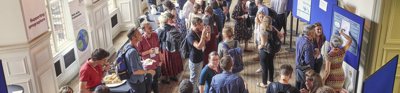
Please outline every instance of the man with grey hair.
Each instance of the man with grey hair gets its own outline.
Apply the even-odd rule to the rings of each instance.
[[[296,71],[295,69],[296,75],[296,88],[299,89],[304,88],[305,77],[305,73],[304,73],[307,69],[311,69],[314,65],[315,64],[314,59],[316,56],[313,43],[312,43],[315,36],[314,27],[313,25],[306,25],[303,30],[303,34],[298,37],[296,43],[296,55],[295,59],[296,63]],[[315,50],[318,51],[320,50]]]

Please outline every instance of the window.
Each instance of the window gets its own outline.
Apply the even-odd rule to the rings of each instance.
[[[71,38],[71,32],[67,32],[66,28],[65,15],[64,0],[49,0],[49,1],[47,4],[48,8],[47,10],[49,13],[50,25],[51,29],[52,33],[50,38],[50,42],[53,56],[57,55],[57,53],[66,48],[67,48],[68,44],[74,41]]]

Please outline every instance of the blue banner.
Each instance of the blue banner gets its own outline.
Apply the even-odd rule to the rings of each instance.
[[[395,79],[396,74],[396,70],[398,63],[398,57],[399,57],[398,55],[395,57],[383,66],[373,74],[364,81],[362,93],[392,93],[393,91]]]
[[[0,58],[0,93],[7,93],[7,87],[5,79],[4,74],[2,63],[2,61]]]

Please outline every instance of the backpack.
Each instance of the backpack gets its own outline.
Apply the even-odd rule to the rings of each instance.
[[[257,7],[255,2],[251,2],[249,5],[248,12],[249,10],[249,16],[256,16],[256,15],[258,11],[258,7]]]
[[[243,53],[241,48],[236,45],[238,45],[236,41],[235,40],[234,48],[230,48],[227,44],[228,43],[222,42],[223,46],[223,48],[227,50],[227,55],[231,56],[232,59],[234,63],[234,65],[232,69],[233,74],[234,73],[238,73],[240,72],[244,69],[243,58],[242,53]]]
[[[279,37],[278,34],[277,30],[274,28],[273,27],[274,31],[268,31],[268,33],[270,33],[268,37],[269,37],[267,47],[267,52],[270,53],[274,53],[274,54],[280,51],[282,42],[281,42]]]
[[[272,19],[272,24],[274,27],[278,27],[278,24],[276,18],[277,20],[277,15],[278,15],[276,11],[270,8],[268,8],[268,17],[269,15]]]
[[[125,50],[122,50],[118,51],[117,60],[116,62],[117,66],[117,74],[121,80],[129,79],[131,75],[132,71],[130,71],[129,66],[127,63],[126,57],[125,56],[127,51],[133,48],[129,48]]]
[[[165,46],[167,47],[165,47],[167,51],[172,52],[174,52],[179,51],[180,45],[180,44],[182,40],[183,34],[182,36],[181,32],[176,29],[172,29],[166,33],[166,41]]]
[[[180,47],[180,53],[182,58],[184,59],[189,58],[190,52],[189,41],[188,43],[187,38],[188,34],[181,42]]]
[[[299,92],[296,88],[292,87],[293,86],[287,87],[285,88],[283,84],[276,82],[272,82],[270,85],[270,86],[272,90],[271,90],[267,93],[299,93]]]

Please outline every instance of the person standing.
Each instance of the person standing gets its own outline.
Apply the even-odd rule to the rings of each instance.
[[[157,33],[154,32],[149,22],[145,21],[144,21],[141,26],[144,31],[144,33],[142,36],[143,40],[139,42],[137,50],[139,51],[142,56],[142,60],[150,59],[154,60],[154,63],[152,64],[157,64],[156,68],[149,68],[155,70],[156,72],[152,79],[152,85],[151,83],[152,88],[151,88],[154,93],[159,93],[158,88],[158,81],[161,75],[161,69],[162,61],[160,57],[160,56],[164,56],[160,53],[159,49],[159,45],[160,47],[158,40]]]
[[[212,79],[211,86],[209,93],[248,93],[248,91],[246,88],[243,78],[236,74],[232,73],[233,63],[234,65],[232,58],[229,56],[223,56],[220,62],[220,67],[222,68],[223,72],[220,74],[215,75]]]
[[[167,50],[167,44],[166,46],[167,40],[167,33],[170,31],[177,31],[176,25],[173,14],[172,14],[168,12],[165,12],[161,14],[159,18],[160,26],[156,31],[157,31],[160,44],[161,53],[163,53],[164,57],[165,64],[163,65],[162,66],[162,70],[161,70],[163,77],[164,75],[164,80],[161,81],[164,83],[169,84],[169,80],[178,81],[178,79],[176,76],[183,71],[183,65],[181,56],[179,51],[171,52]]]
[[[231,48],[235,48],[239,47],[239,45],[238,41],[233,39],[234,38],[233,31],[232,27],[224,27],[222,34],[222,35],[224,39],[223,41],[219,43],[218,48],[218,52],[219,58],[221,58],[225,55],[229,55],[228,52],[228,50],[224,48],[224,44],[229,45],[227,46]]]
[[[137,28],[133,28],[128,32],[127,36],[130,42],[130,43],[123,47],[127,51],[125,55],[126,61],[127,64],[129,69],[131,69],[132,73],[130,77],[127,81],[128,81],[131,88],[137,93],[150,93],[151,91],[150,83],[151,81],[152,76],[154,76],[156,72],[153,70],[144,70],[143,63],[141,62],[140,55],[137,49],[139,43],[142,39],[142,36]]]
[[[315,50],[321,50],[326,40],[326,38],[322,30],[323,29],[321,23],[318,22],[314,24],[315,28],[314,28],[316,36],[314,42]],[[323,57],[321,53],[317,53],[319,54],[317,58],[315,60],[315,64],[314,68],[313,68],[316,73],[320,73],[323,63],[324,59],[323,61]]]
[[[281,66],[280,69],[279,74],[280,72],[280,78],[278,82],[272,82],[272,83],[268,85],[267,92],[268,93],[300,93],[300,91],[291,85],[290,84],[289,82],[292,77],[293,70],[292,66],[288,64],[285,64]]]
[[[93,92],[95,88],[99,85],[101,85],[101,82],[103,78],[104,73],[110,68],[108,63],[107,62],[110,53],[105,50],[101,48],[97,49],[95,49],[91,56],[81,67],[79,73],[79,83],[80,93],[89,93]]]
[[[264,15],[269,16],[269,14],[268,7],[263,4],[263,0],[255,0],[256,5],[258,8],[257,14],[258,12],[262,12]]]
[[[212,52],[213,51],[217,51],[218,47],[217,38],[219,34],[218,31],[218,25],[216,21],[217,19],[218,21],[218,17],[214,14],[213,15],[213,11],[211,7],[212,6],[207,6],[205,12],[205,14],[202,19],[203,19],[203,21],[205,25],[205,26],[209,26],[211,31],[210,32],[210,41],[207,42],[206,45],[207,46],[204,51],[205,55],[206,55]],[[208,64],[208,60],[206,60],[210,56],[204,56],[205,61],[204,59],[203,67]]]
[[[260,42],[260,45],[258,45],[259,52],[260,58],[260,64],[262,68],[262,82],[256,84],[260,87],[266,88],[267,87],[269,83],[273,82],[274,68],[274,63],[275,53],[271,52],[272,51],[270,47],[267,46],[272,44],[270,43],[274,43],[272,39],[279,34],[277,30],[272,25],[272,18],[268,16],[263,18],[263,22],[261,24],[261,29],[259,33],[260,34],[259,38]]]
[[[335,34],[336,35],[333,35],[329,44],[330,45],[324,44],[326,51],[324,51],[324,57],[326,62],[325,69],[325,74],[323,78],[323,80],[325,83],[325,85],[329,86],[335,89],[336,92],[339,92],[344,90],[343,87],[345,79],[344,71],[342,67],[342,63],[343,63],[346,51],[349,49],[353,41],[352,40],[350,36],[344,33],[344,29],[341,29],[339,33],[341,36]],[[341,37],[342,35],[347,41],[347,43],[343,46],[342,47],[343,41]]]
[[[287,8],[286,10],[287,6],[288,0],[271,0],[270,2],[272,10],[275,10],[277,14],[276,19],[275,19],[277,24],[276,25],[275,27],[280,31],[283,27],[283,29],[286,33],[286,29],[287,15],[286,17]]]
[[[296,55],[295,59],[296,63],[296,87],[297,89],[301,89],[305,87],[305,71],[309,69],[314,66],[315,62],[314,58],[316,58],[315,52],[314,49],[313,40],[315,37],[314,26],[312,25],[306,25],[303,30],[303,34],[298,37],[296,41]]]
[[[251,50],[247,49],[248,43],[252,35],[252,31],[247,29],[247,26],[246,21],[248,16],[246,7],[245,6],[247,0],[238,0],[238,2],[232,14],[234,19],[236,20],[234,29],[235,31],[235,40],[237,40],[241,42],[243,41],[245,44],[244,51],[247,52],[251,52]]]
[[[204,55],[203,51],[207,42],[210,40],[210,27],[208,26],[207,25],[204,29],[204,25],[201,19],[197,17],[195,17],[191,22],[192,24],[189,35],[187,39],[190,48],[189,61],[190,79],[191,82],[194,86],[194,91],[195,93],[199,92],[198,85],[199,76],[201,71]]]
[[[208,55],[209,57],[209,59],[207,59],[211,62],[207,64],[202,70],[200,75],[199,86],[199,90],[200,92],[198,93],[209,93],[210,86],[213,76],[214,76],[219,73],[220,73],[219,66],[218,68],[219,64],[219,58],[217,52],[214,51],[212,52]]]
[[[182,11],[180,11],[180,16],[181,18],[179,19],[184,19],[186,23],[186,27],[189,28],[190,28],[189,14],[194,10],[194,8],[195,0],[190,0],[186,1],[186,2],[183,7]]]

